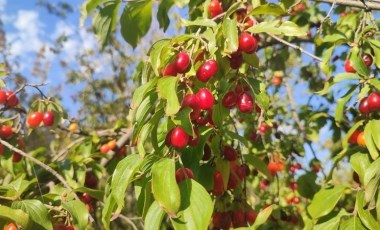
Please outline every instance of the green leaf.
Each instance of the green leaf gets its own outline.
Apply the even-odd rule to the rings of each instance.
[[[182,109],[174,116],[172,120],[176,125],[181,127],[186,133],[192,136],[193,136],[193,132],[192,123],[190,118],[190,114],[192,111],[192,109],[188,107]]]
[[[218,128],[223,126],[223,122],[228,116],[230,111],[221,104],[223,103],[219,103],[214,106],[212,116],[212,120]]]
[[[165,111],[168,116],[176,114],[179,111],[180,107],[177,94],[177,89],[179,78],[177,77],[163,77],[158,80],[157,87],[158,94],[160,98],[168,100],[167,101]]]
[[[150,60],[154,73],[155,71],[156,76],[158,76],[160,75],[159,70],[160,72],[161,58],[161,53],[164,47],[170,45],[170,40],[168,39],[162,39],[164,40],[160,40],[153,44],[149,52]]]
[[[88,223],[89,213],[87,208],[83,202],[75,200],[73,200],[62,204],[63,208],[67,210],[70,214],[73,219],[73,222],[76,228],[79,229],[86,229],[86,227]]]
[[[19,226],[21,226],[23,229],[27,229],[29,221],[29,215],[23,211],[19,209],[13,209],[6,206],[4,206],[0,205],[0,219],[4,219],[9,220],[15,223]]]
[[[346,187],[341,185],[339,185],[329,188],[325,188],[321,189],[318,193],[316,193],[307,209],[308,212],[313,219],[316,219],[325,215],[326,215],[331,212],[338,202],[346,189]]]
[[[37,224],[41,227],[48,230],[53,229],[52,223],[51,222],[49,216],[48,210],[41,201],[37,200],[22,200],[20,201],[16,201],[12,203],[12,208],[15,209],[20,209],[29,214],[30,219],[36,224]],[[33,226],[36,227],[38,226]]]
[[[138,169],[142,162],[142,160],[140,156],[136,154],[132,154],[130,155],[119,162],[114,171],[112,177],[111,186],[111,193],[110,195],[116,200],[118,207],[116,211],[117,212],[121,211],[121,210],[124,206],[125,200],[123,195],[127,189],[128,186],[131,182],[135,173]]]
[[[366,230],[366,229],[362,224],[360,220],[357,216],[353,216],[347,219],[342,219],[340,224],[339,227],[340,230],[350,229],[357,230]]]
[[[227,130],[225,130],[225,134],[231,138],[232,140],[236,140],[245,145],[246,146],[248,146],[248,142],[247,139],[242,136],[241,137],[238,133]]]
[[[376,90],[380,91],[380,80],[376,78],[371,78],[373,79],[369,79],[368,82],[368,83],[376,88]]]
[[[298,189],[299,194],[304,197],[310,199],[312,199],[315,193],[316,193],[320,190],[320,186],[316,184],[317,175],[314,173],[308,172],[303,175],[302,175],[297,179]]]
[[[104,3],[104,7],[99,8],[99,12],[95,14],[93,18],[93,22],[94,32],[102,48],[103,49],[106,45],[108,41],[109,36],[112,30],[116,20],[115,18],[115,14],[117,15],[119,7],[120,7],[120,2],[118,1],[111,0]]]
[[[340,74],[335,75],[333,79],[333,82],[334,84],[337,83],[348,80],[358,80],[362,79],[358,74],[354,73],[338,73]]]
[[[84,23],[85,20],[92,11],[105,0],[87,0],[81,5],[80,10],[81,15],[80,20],[80,26],[83,27]]]
[[[165,215],[165,213],[160,207],[157,201],[154,201],[149,208],[147,215],[146,214],[144,229],[149,230],[158,230],[162,229],[160,227],[162,222]]]
[[[251,11],[247,14],[250,15],[254,16],[257,15],[263,15],[261,14],[268,15],[279,16],[287,13],[282,7],[276,4],[272,3],[268,3],[268,4],[261,5],[257,7],[256,7]]]
[[[102,215],[102,221],[104,226],[109,230],[109,223],[111,216],[114,211],[119,212],[124,207],[125,201],[125,192],[127,188],[132,181],[135,173],[138,169],[143,161],[138,154],[131,154],[119,162],[114,171],[110,185],[111,192],[107,193],[104,203],[105,203],[103,208]]]
[[[334,229],[338,229],[339,227],[339,225],[343,216],[350,216],[350,215],[346,210],[342,209],[338,212],[333,212],[326,216],[318,220],[318,223],[314,226],[313,230],[317,230]]]
[[[275,205],[271,205],[267,207],[259,212],[255,221],[253,225],[252,224],[253,229],[255,229],[266,222],[271,214],[273,210],[274,206]]]
[[[238,47],[238,32],[237,21],[229,18],[227,18],[223,20],[222,29],[223,27],[223,33],[225,40],[225,48],[228,53],[232,53],[237,51]]]
[[[281,25],[279,20],[276,20],[272,21],[265,21],[255,25],[247,30],[248,32],[255,33],[270,33],[268,34],[278,35],[282,34],[286,36],[306,36],[306,32],[301,30],[299,26],[294,23],[289,21],[285,21]]]
[[[104,196],[104,191],[100,190],[91,189],[86,187],[80,187],[73,190],[76,192],[84,193],[88,193],[89,195],[97,200],[102,201],[102,200]]]
[[[379,67],[380,69],[380,42],[377,40],[372,39],[370,40],[369,41],[371,45],[371,49],[372,48],[375,54],[374,58],[374,62],[378,69]]]
[[[351,166],[355,172],[359,175],[360,182],[363,183],[364,181],[364,176],[366,171],[370,165],[370,161],[367,153],[356,153],[352,155],[351,154],[350,161]]]
[[[336,47],[335,45],[334,45],[329,48],[323,51],[322,57],[323,61],[320,63],[320,67],[323,73],[327,76],[331,76],[332,70],[332,68],[330,64],[331,57]],[[318,93],[322,95],[324,94]]]
[[[253,53],[249,54],[244,52],[242,53],[244,62],[248,63],[250,65],[255,68],[258,68],[259,66],[259,59],[256,53]]]
[[[380,174],[379,170],[380,166],[380,158],[370,164],[370,165],[366,170],[364,176],[363,184],[365,187],[365,199],[368,203],[369,202],[373,199],[375,195],[378,190],[380,183]]]
[[[178,211],[180,207],[181,194],[175,178],[175,161],[167,158],[163,158],[157,162],[152,166],[152,191],[155,199],[164,210],[170,217],[174,217]]]
[[[270,99],[266,91],[264,90],[258,94],[255,94],[255,97],[257,105],[262,109],[266,111],[267,110],[269,109],[270,101]]]
[[[267,167],[267,164],[258,157],[251,154],[244,154],[243,156],[245,161],[249,163],[250,164],[262,174],[268,179],[268,178],[272,178],[269,171]]]
[[[131,105],[131,109],[133,110],[140,106],[140,105],[147,93],[153,89],[157,83],[157,79],[154,79],[142,85],[135,89],[135,91],[134,91]]]
[[[377,149],[380,149],[380,132],[379,134],[380,126],[380,120],[378,120],[372,119],[369,124],[372,138],[375,145]]]
[[[121,29],[121,33],[126,42],[128,42],[134,49],[140,40],[148,31],[150,27],[152,19],[152,13],[153,1],[149,0],[141,0],[139,1],[129,1],[124,9],[120,19]]]
[[[170,20],[168,16],[168,13],[171,7],[173,6],[174,2],[173,0],[164,0],[159,3],[159,5],[157,15],[157,19],[159,23],[160,28],[161,28],[165,31],[166,31],[170,23]]]
[[[365,64],[364,63],[360,54],[360,51],[358,47],[354,47],[351,49],[350,60],[352,64],[352,65],[357,72],[359,74],[365,77],[368,77],[369,75],[369,70]]]
[[[322,40],[324,42],[328,43],[332,43],[343,42],[347,40],[346,36],[342,33],[333,33],[335,34],[330,34],[325,36]]]
[[[197,19],[193,21],[189,21],[184,19],[181,19],[181,22],[182,26],[186,27],[191,26],[198,26],[211,27],[213,28],[217,26],[217,23],[214,21],[210,19],[200,18],[202,19]]]
[[[380,229],[380,225],[372,215],[370,211],[368,210],[364,210],[363,208],[365,204],[364,197],[364,192],[362,191],[358,191],[356,199],[356,203],[355,208],[357,211],[359,215],[359,217],[363,224],[369,229]]]
[[[134,124],[133,135],[133,142],[134,144],[136,140],[141,131],[142,128],[146,122],[146,120],[151,111],[152,111],[157,99],[157,95],[156,92],[151,91],[149,95],[144,99],[137,109],[134,117],[137,119]]]
[[[374,125],[373,119],[372,121],[371,119],[366,125],[364,130],[364,134],[365,142],[367,148],[370,154],[372,159],[374,160],[378,158],[379,157],[379,153],[377,148],[372,137],[372,130],[374,129],[370,127]]]
[[[351,87],[349,91],[342,97],[339,100],[338,98],[337,105],[335,111],[335,121],[338,127],[339,125],[340,127],[340,122],[342,121],[344,116],[344,112],[345,106],[347,103],[351,98],[355,91],[357,86],[356,85],[352,87]]]
[[[171,221],[173,225],[176,230],[199,229],[207,229],[210,222],[213,211],[214,205],[210,196],[208,192],[198,183],[194,180],[185,180],[179,184],[181,196],[181,205],[178,214],[177,213],[178,218],[172,218]]]

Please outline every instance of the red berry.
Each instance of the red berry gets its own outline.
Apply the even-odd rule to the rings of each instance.
[[[175,63],[172,63],[168,64],[165,68],[163,72],[163,76],[177,76],[178,70],[177,71]]]
[[[95,189],[97,187],[98,183],[98,178],[91,172],[86,172],[85,181],[85,185],[86,187]]]
[[[245,92],[238,97],[237,101],[237,105],[240,112],[245,113],[249,113],[253,110],[254,104],[254,100],[250,94]]]
[[[39,126],[43,119],[43,114],[40,112],[34,112],[30,114],[27,119],[27,123],[30,128],[34,128],[38,126]]]
[[[4,226],[3,230],[18,230],[18,227],[13,223],[9,223],[8,225]]]
[[[179,183],[185,180],[187,175],[188,180],[189,179],[193,179],[194,177],[192,170],[191,170],[187,168],[180,168],[176,171],[175,175],[177,183]]]
[[[213,18],[217,16],[223,12],[223,8],[222,10],[221,3],[217,0],[211,0],[211,1],[208,8],[211,18]]]
[[[235,88],[235,91],[237,95],[240,95],[245,91],[243,86],[241,84],[237,84]]]
[[[222,100],[222,103],[224,107],[230,109],[234,107],[236,105],[237,97],[236,93],[233,91],[231,91],[224,95],[224,96]]]
[[[122,147],[115,153],[115,157],[120,158],[125,156],[126,154],[126,147],[124,146]]]
[[[211,157],[211,149],[208,144],[205,144],[204,148],[204,152],[202,160],[204,161],[208,161]]]
[[[12,161],[15,163],[20,162],[22,159],[22,155],[21,155],[18,153],[14,152],[13,154]]]
[[[239,69],[241,66],[243,62],[243,57],[240,53],[239,55],[233,56],[230,57],[232,58],[229,58],[230,67],[233,69]]]
[[[370,113],[369,105],[368,101],[368,97],[365,97],[360,101],[359,106],[359,110],[361,113],[366,115]]]
[[[239,37],[239,50],[244,51],[242,52],[250,53],[255,52],[257,49],[257,42],[256,38],[254,38],[251,34],[247,33],[242,33]]]
[[[231,223],[231,217],[229,213],[227,212],[215,212],[213,215],[213,224],[214,228],[219,229],[227,230],[230,229]]]
[[[244,164],[241,165],[241,167],[244,173],[245,178],[246,177],[250,175],[250,169],[248,165],[244,163]]]
[[[265,124],[261,124],[258,130],[259,132],[263,134],[269,131],[271,127],[269,125]]]
[[[223,176],[222,175],[220,172],[216,171],[214,174],[214,184],[212,192],[215,196],[219,196],[223,194],[224,192]]]
[[[280,86],[282,82],[282,77],[275,76],[272,80],[272,84],[275,86]]]
[[[293,166],[297,169],[302,169],[302,165],[299,163],[297,163]]]
[[[270,182],[268,180],[265,180],[261,181],[259,186],[261,190],[265,190],[269,184]]]
[[[176,127],[172,130],[170,140],[173,147],[180,149],[185,148],[189,140],[189,135],[180,127]]]
[[[81,201],[86,204],[91,203],[92,199],[91,195],[87,193],[83,193],[81,197],[80,198]]]
[[[297,190],[298,188],[298,187],[297,183],[293,182],[292,181],[289,185],[289,187],[293,190]]]
[[[372,65],[373,61],[373,60],[372,56],[368,54],[364,54],[362,57],[362,59],[366,66],[369,67]]]
[[[345,71],[348,72],[352,73],[356,73],[356,71],[352,65],[352,64],[350,60],[346,60],[345,65]]]
[[[182,108],[189,107],[193,109],[194,110],[190,113],[190,117],[192,121],[193,120],[197,119],[200,115],[200,110],[198,97],[194,94],[187,94],[183,99],[181,106]]]
[[[0,91],[0,104],[4,104],[5,103],[7,98],[6,93],[5,91],[1,90]]]
[[[276,174],[278,170],[278,166],[277,162],[272,162],[274,161],[270,162],[269,163],[267,167],[269,171],[272,175],[276,175]]]
[[[234,228],[243,227],[246,225],[246,220],[244,211],[240,210],[235,210],[232,214],[232,224]]]
[[[3,125],[0,129],[0,136],[1,138],[6,139],[12,136],[13,134],[12,126],[7,125]]]
[[[318,173],[320,170],[320,166],[314,165],[313,167],[312,165],[312,170],[314,173]]]
[[[296,170],[295,165],[294,167],[293,165],[289,167],[289,171],[292,173],[294,173]]]
[[[55,116],[53,112],[49,111],[48,111],[44,113],[43,116],[43,122],[45,126],[52,126],[54,124]]]
[[[199,67],[196,73],[197,78],[202,82],[206,82],[210,79],[217,73],[218,69],[218,63],[214,60],[208,60]]]
[[[300,201],[299,197],[293,197],[292,200],[293,203],[296,204],[300,203]]]
[[[103,144],[100,148],[100,152],[104,154],[105,154],[110,151],[110,149],[108,145],[107,144]]]
[[[255,221],[257,217],[257,213],[253,210],[248,210],[245,212],[245,216],[246,220],[249,224],[250,225],[252,225]]]
[[[348,143],[353,144],[357,144],[357,139],[359,135],[361,132],[357,130],[355,130],[351,135],[348,140]]]
[[[380,93],[376,92],[372,92],[368,97],[368,100],[367,98],[369,110],[371,112],[379,111],[380,109]]]
[[[18,99],[16,95],[13,91],[9,90],[7,91],[6,92],[6,99],[7,97],[5,105],[11,107],[17,106],[18,104]]]
[[[212,108],[214,104],[214,98],[210,90],[205,88],[201,88],[196,95],[198,98],[199,104],[199,108],[204,110],[208,110],[212,109]]]
[[[237,153],[235,149],[230,146],[226,145],[224,147],[223,153],[224,159],[225,159],[229,161],[235,161],[237,158]]]
[[[194,61],[194,63],[197,63],[199,61],[203,61],[204,59],[204,51],[201,51],[198,55]]]
[[[190,65],[190,59],[188,54],[184,51],[181,51],[176,57],[174,62],[175,64],[176,69],[178,72],[179,73],[186,73]]]

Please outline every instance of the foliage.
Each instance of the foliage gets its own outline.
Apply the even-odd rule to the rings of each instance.
[[[12,92],[0,89],[1,119],[0,138],[0,227],[12,222],[24,229],[71,229],[121,229],[142,227],[146,229],[225,229],[231,227],[238,229],[378,229],[380,220],[380,199],[378,190],[380,183],[379,157],[380,143],[379,127],[380,83],[377,77],[380,64],[379,22],[370,10],[340,2],[336,7],[311,1],[280,1],[276,4],[263,1],[173,0],[156,2],[149,0],[130,1],[88,0],[82,4],[80,24],[84,26],[88,17],[92,17],[92,30],[99,43],[99,53],[90,52],[77,58],[82,68],[77,69],[61,62],[66,69],[69,84],[82,83],[86,86],[80,93],[91,96],[79,99],[82,106],[79,119],[69,119],[66,110],[57,97],[48,97],[40,89],[43,85],[21,84]],[[184,29],[168,38],[154,39],[147,51],[140,45],[150,39],[154,19],[165,32],[172,23],[179,23]],[[94,77],[94,57],[98,55],[109,55],[113,61],[112,73],[103,73],[103,78]],[[0,66],[1,87],[12,85],[10,65],[5,61]],[[174,19],[171,9],[188,9],[188,18]],[[129,50],[142,51],[147,57],[126,55],[124,42],[130,45]],[[67,37],[58,38],[53,50],[59,54]],[[38,89],[39,95],[25,98],[22,93],[32,88]],[[62,11],[52,8],[60,16],[72,8],[63,3]],[[323,151],[331,155],[329,159],[323,159]]]

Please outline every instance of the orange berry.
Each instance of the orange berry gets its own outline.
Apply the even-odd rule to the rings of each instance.
[[[365,147],[366,145],[364,133],[365,132],[361,132],[357,137],[357,143],[361,146]]]
[[[107,144],[109,148],[109,150],[111,150],[115,149],[116,145],[117,144],[115,140],[112,140],[107,143]]]

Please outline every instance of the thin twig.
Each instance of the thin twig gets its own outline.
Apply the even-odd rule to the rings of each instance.
[[[355,7],[368,10],[380,10],[380,3],[376,2],[368,2],[368,1],[364,3],[364,1],[348,0],[311,0],[313,1],[323,3],[332,3],[336,2],[336,4],[344,6],[348,6]]]
[[[291,111],[294,119],[298,126],[298,127],[303,134],[305,130],[305,128],[300,119],[296,110],[297,110],[297,106],[293,97],[292,90],[291,86],[287,83],[285,83],[287,94],[290,103],[291,109]]]
[[[127,217],[121,214],[118,214],[114,216],[111,218],[111,221],[116,219],[119,218],[120,218],[130,224],[134,230],[138,230],[137,226],[132,222],[134,221],[132,221]]]
[[[288,42],[285,40],[272,34],[268,34],[269,36],[278,41],[286,45],[295,49],[301,50],[300,51],[300,52],[305,54],[320,62],[324,61],[320,58],[309,52],[305,50],[301,47]]]

